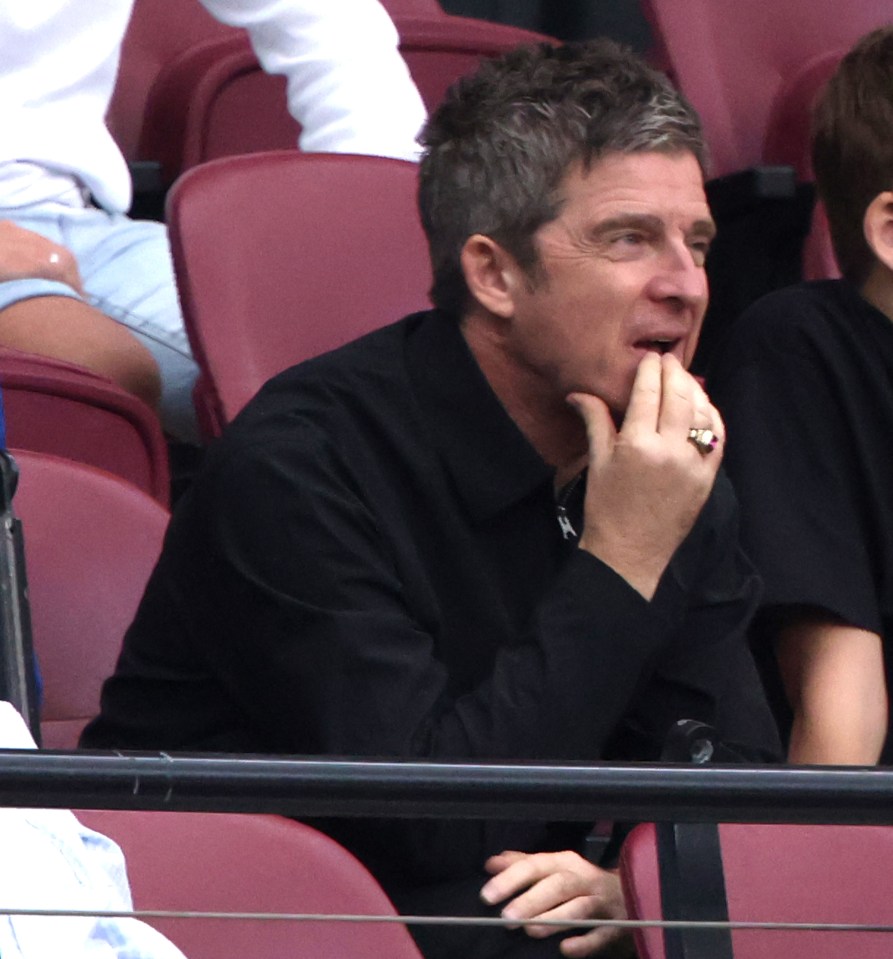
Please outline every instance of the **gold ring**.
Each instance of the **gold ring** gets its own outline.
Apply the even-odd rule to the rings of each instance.
[[[718,436],[710,429],[696,428],[690,428],[687,437],[701,454],[707,454],[713,451],[718,444],[719,440]]]

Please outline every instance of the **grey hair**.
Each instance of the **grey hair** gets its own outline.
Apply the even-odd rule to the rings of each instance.
[[[692,152],[706,174],[707,156],[700,123],[693,109],[663,75],[648,66],[632,52],[606,39],[557,47],[546,44],[520,48],[483,64],[476,73],[456,83],[423,129],[421,141],[425,149],[420,168],[419,209],[429,243],[434,279],[430,299],[440,308],[459,315],[469,299],[459,258],[467,238],[478,233],[489,236],[506,249],[532,278],[537,276],[538,257],[533,237],[538,228],[558,215],[561,202],[559,186],[573,165],[580,163],[585,170],[608,153]]]

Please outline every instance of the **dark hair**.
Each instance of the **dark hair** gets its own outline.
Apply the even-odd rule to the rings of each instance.
[[[494,239],[533,277],[539,262],[533,236],[537,229],[557,216],[561,198],[557,189],[573,164],[580,163],[585,167],[609,153],[691,151],[704,170],[706,154],[700,123],[692,108],[664,77],[627,49],[605,39],[585,43],[523,47],[482,64],[478,71],[454,84],[423,130],[421,141],[425,149],[420,168],[419,207],[429,245],[434,278],[431,296],[434,305],[457,314],[464,309],[468,295],[459,258],[468,237],[479,232]]]
[[[864,236],[863,222],[866,210],[874,198],[883,191],[893,189],[893,27],[883,27],[864,36],[842,60],[816,104],[813,117],[812,156],[818,191],[826,207],[833,245],[842,272],[847,279],[861,287],[876,260]]]

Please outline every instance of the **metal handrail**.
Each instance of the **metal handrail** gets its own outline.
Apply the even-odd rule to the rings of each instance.
[[[561,764],[370,761],[343,759],[116,752],[0,750],[0,806],[277,813],[302,818],[323,816],[592,821],[596,819],[805,823],[893,824],[893,769],[763,765],[693,766],[640,763]]]

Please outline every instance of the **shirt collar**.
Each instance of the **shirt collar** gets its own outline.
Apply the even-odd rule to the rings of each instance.
[[[524,498],[554,477],[554,471],[538,454],[508,414],[486,379],[462,335],[457,318],[437,310],[418,315],[407,342],[407,367],[430,438],[446,465],[468,510],[477,521],[486,520]]]

